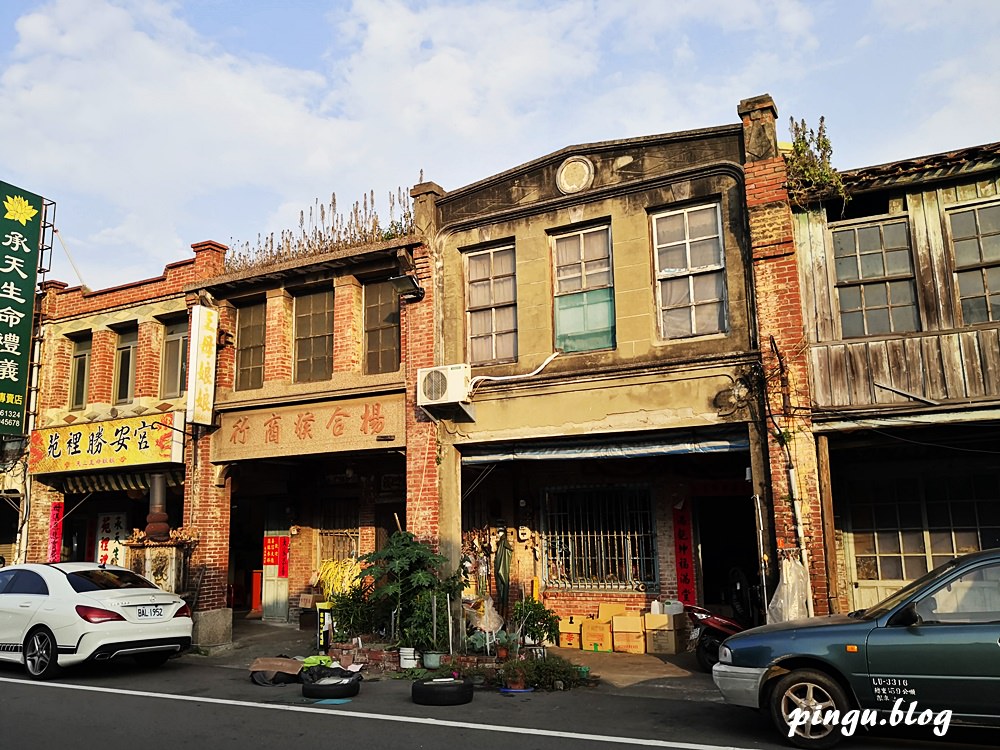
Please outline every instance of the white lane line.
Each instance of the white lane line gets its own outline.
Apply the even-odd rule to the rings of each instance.
[[[752,750],[756,749],[725,745],[711,745],[660,740],[588,734],[531,728],[503,726],[427,718],[386,715],[356,711],[338,711],[328,708],[316,708],[308,706],[270,704],[245,701],[158,693],[16,679],[0,677],[0,681],[27,686],[135,696],[240,707],[294,712],[402,723],[449,727],[471,730],[561,738],[608,743],[670,748],[677,750]]]

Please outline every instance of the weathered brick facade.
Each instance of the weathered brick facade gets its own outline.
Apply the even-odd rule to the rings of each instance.
[[[815,440],[812,432],[811,403],[802,298],[784,158],[778,151],[775,124],[777,110],[769,95],[741,101],[739,110],[744,126],[747,147],[746,176],[746,197],[751,239],[756,310],[766,385],[766,406],[770,417],[767,446],[769,460],[775,533],[779,554],[795,554],[805,548],[815,613],[827,613],[826,566],[819,498]]]

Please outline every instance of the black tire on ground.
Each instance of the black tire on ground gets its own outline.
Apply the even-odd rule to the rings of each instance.
[[[412,702],[421,705],[443,706],[464,704],[473,701],[474,689],[472,680],[467,678],[461,679],[428,678],[413,682],[411,692]]]
[[[141,667],[146,668],[155,668],[161,666],[167,662],[170,657],[171,653],[166,650],[161,652],[152,652],[137,654],[133,656],[134,661]]]
[[[834,746],[843,738],[840,726],[809,722],[797,727],[789,738],[789,729],[792,711],[798,709],[823,715],[828,711],[838,711],[841,717],[850,707],[850,702],[843,688],[833,679],[820,671],[809,669],[799,669],[786,674],[778,680],[770,694],[769,707],[772,719],[779,732],[797,747],[813,750],[825,750]]]
[[[24,644],[24,661],[25,667],[30,677],[37,680],[44,680],[53,678],[61,671],[57,662],[58,647],[54,636],[48,628],[40,627],[30,633]]]
[[[352,679],[345,682],[325,683],[302,683],[302,695],[307,698],[328,699],[349,698],[359,694],[361,680]]]

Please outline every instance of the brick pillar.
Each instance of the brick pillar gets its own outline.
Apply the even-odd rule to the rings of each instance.
[[[90,357],[90,364],[88,388],[88,405],[105,404],[111,404],[114,375],[115,352],[117,341],[117,333],[107,328],[100,328],[92,330],[92,347]]]
[[[33,478],[30,483],[30,491],[31,501],[26,536],[26,545],[25,562],[32,562],[39,563],[48,561],[48,548],[50,533],[50,514],[53,501],[64,501],[64,495],[56,489]]]
[[[353,275],[336,277],[334,292],[334,314],[333,373],[360,373],[362,368],[363,346],[363,292],[361,283]]]
[[[293,374],[294,298],[284,289],[272,289],[267,292],[265,320],[265,348],[263,382],[291,383]]]
[[[226,599],[229,574],[230,524],[230,481],[216,471],[221,469],[210,462],[212,440],[223,439],[221,432],[205,433],[201,428],[193,427],[196,437],[188,441],[184,493],[184,527],[198,531],[198,543],[194,549],[190,563],[194,567],[205,566],[195,614],[195,643],[201,646],[211,646],[231,642],[232,632],[231,609],[228,608]]]
[[[135,384],[134,395],[135,399],[146,398],[155,398],[159,396],[160,389],[161,361],[164,325],[157,321],[152,320],[139,322],[135,369]]]
[[[771,470],[771,489],[777,547],[796,549],[800,543],[795,514],[800,515],[815,614],[828,613],[825,553],[819,491],[817,457],[811,418],[811,396],[808,372],[808,343],[805,337],[802,299],[784,157],[778,152],[776,130],[777,109],[769,94],[740,101],[739,110],[744,129],[746,192],[752,251],[753,277],[759,337],[765,373],[766,408],[775,421],[768,424],[767,449]]]

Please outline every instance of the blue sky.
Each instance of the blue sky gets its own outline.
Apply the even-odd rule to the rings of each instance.
[[[388,196],[425,178],[452,190],[569,145],[735,123],[738,100],[768,92],[775,98],[785,139],[788,118],[826,119],[837,168],[846,169],[1000,140],[1000,76],[995,75],[1000,4],[991,0],[818,0],[570,0],[550,2],[419,0],[3,0],[0,35],[0,179],[57,201],[56,224],[86,284],[96,289],[159,275],[166,263],[190,256],[190,244],[211,238],[232,245],[298,226],[299,212],[335,194],[342,210],[372,191],[383,219],[388,215]],[[79,282],[57,243],[50,279]]]

